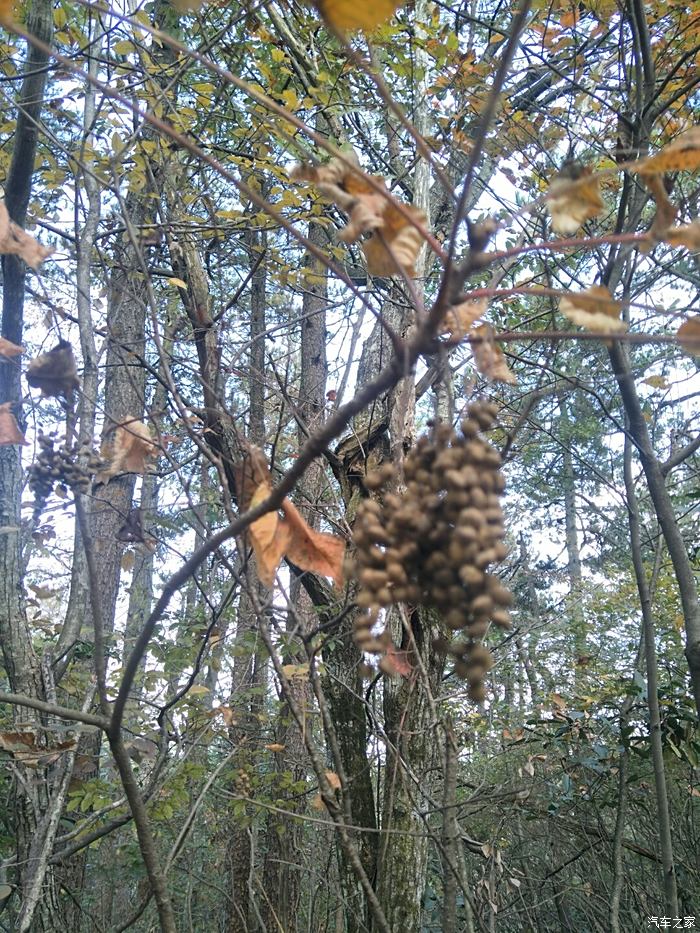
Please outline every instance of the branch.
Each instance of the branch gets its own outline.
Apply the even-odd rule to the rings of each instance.
[[[12,693],[0,692],[0,703],[4,703],[28,707],[60,718],[78,722],[97,727],[105,732],[109,726],[109,720],[105,717],[61,706],[30,697]]]

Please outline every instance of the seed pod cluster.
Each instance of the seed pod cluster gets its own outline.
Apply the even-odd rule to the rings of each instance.
[[[234,784],[237,794],[244,797],[248,797],[252,796],[252,787],[250,775],[246,768],[240,768],[236,770],[234,778]]]
[[[28,481],[35,498],[35,516],[41,512],[49,496],[55,487],[65,495],[66,487],[70,488],[75,492],[86,492],[89,487],[91,474],[102,466],[100,458],[86,446],[64,445],[57,447],[55,436],[40,433],[37,440],[39,448],[39,453],[28,471]]]
[[[450,630],[463,632],[467,639],[450,646],[445,639],[434,646],[455,657],[455,672],[467,680],[473,700],[483,699],[483,680],[491,665],[491,654],[480,642],[491,623],[503,628],[511,627],[508,609],[513,599],[509,590],[489,568],[504,560],[508,553],[500,498],[505,486],[499,453],[482,435],[495,424],[496,408],[491,402],[477,401],[470,406],[458,432],[445,423],[433,424],[429,433],[421,437],[405,458],[404,470],[406,487],[404,493],[386,492],[381,499],[365,499],[358,509],[353,538],[356,548],[356,575],[361,587],[356,601],[367,611],[356,621],[354,639],[363,651],[379,654],[385,650],[387,634],[373,634],[381,610],[400,602],[436,608]],[[377,493],[396,482],[395,467],[385,464],[365,478],[367,489]]]

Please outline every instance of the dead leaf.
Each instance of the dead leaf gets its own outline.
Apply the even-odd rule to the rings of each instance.
[[[337,234],[340,240],[350,244],[356,242],[363,234],[370,233],[371,237],[363,246],[369,273],[376,276],[389,276],[399,274],[403,270],[410,276],[415,275],[414,267],[425,236],[416,226],[424,226],[426,218],[422,211],[410,205],[401,205],[387,189],[384,179],[379,176],[369,176],[361,170],[357,156],[352,152],[345,155],[345,161],[336,158],[323,165],[297,165],[290,174],[291,180],[311,182],[348,215],[348,224]]]
[[[409,652],[404,650],[397,649],[393,643],[390,643],[386,650],[386,654],[379,662],[379,669],[390,676],[396,676],[409,677],[414,671],[409,659]]]
[[[98,482],[105,483],[115,476],[120,473],[145,473],[147,469],[147,461],[158,454],[158,448],[152,438],[148,426],[138,419],[127,419],[120,423],[103,444],[101,455],[107,464],[106,468],[96,475]]]
[[[258,574],[262,582],[269,587],[273,585],[276,573],[285,554],[289,539],[288,529],[280,522],[277,511],[272,511],[263,515],[251,524],[248,531],[256,558]],[[258,487],[250,503],[250,507],[254,508],[270,496],[272,489],[266,481]]]
[[[15,344],[5,338],[0,337],[0,355],[9,358],[22,354],[24,351],[23,347]]]
[[[253,522],[248,531],[256,557],[260,580],[267,586],[272,586],[281,561],[285,556],[299,568],[332,578],[338,588],[343,586],[343,563],[346,543],[335,535],[316,531],[309,526],[289,499],[285,499],[281,505],[282,519],[276,511],[269,512]],[[257,506],[270,496],[272,489],[268,466],[264,454],[259,448],[251,446],[245,459],[236,469],[237,488],[240,505],[244,509]],[[257,482],[257,486],[251,496],[251,486]]]
[[[319,12],[326,23],[333,29],[340,32],[358,30],[369,31],[390,19],[399,5],[395,0],[312,0],[313,4]]]
[[[63,397],[68,398],[79,385],[75,359],[71,344],[64,340],[59,340],[58,344],[48,352],[40,355],[30,362],[26,374],[27,381],[30,386],[41,390],[42,397]]]
[[[329,784],[333,790],[341,790],[341,782],[340,778],[337,773],[327,770],[325,772],[325,776]]]
[[[620,319],[622,303],[613,299],[609,290],[604,286],[594,286],[581,293],[567,293],[560,298],[560,310],[562,314],[574,323],[592,332],[607,334],[614,334],[626,331],[628,327],[627,323]]]
[[[316,794],[312,799],[311,804],[311,809],[318,811],[325,811],[325,805],[322,798],[320,794]]]
[[[677,171],[694,171],[700,168],[700,126],[696,126],[682,134],[672,142],[663,148],[655,155],[638,161],[628,170],[638,172],[642,174],[655,173],[663,173]]]
[[[121,559],[120,563],[121,569],[126,572],[130,572],[133,568],[135,564],[135,556],[133,551],[129,551],[124,553]]]
[[[658,375],[652,375],[642,380],[642,383],[650,386],[656,389],[665,389],[669,387],[669,384],[664,376]]]
[[[700,356],[700,315],[696,315],[683,322],[677,332],[677,338],[683,351],[691,355]]]
[[[510,384],[514,384],[518,381],[508,367],[505,357],[500,347],[495,343],[493,327],[489,324],[481,324],[470,331],[471,348],[477,370],[490,381],[498,381]]]
[[[19,428],[12,412],[12,402],[6,402],[0,405],[0,445],[25,445],[28,443]]]
[[[649,251],[650,247],[665,239],[669,228],[676,218],[677,214],[677,209],[671,202],[662,177],[657,174],[644,176],[644,183],[652,195],[656,206],[656,213],[648,234],[648,242],[640,244],[640,251],[644,253]]]
[[[282,672],[286,678],[291,679],[297,678],[302,679],[306,678],[310,669],[308,663],[300,664],[293,664],[286,664],[281,667]]]
[[[286,525],[289,530],[289,538],[286,550],[287,557],[300,569],[310,571],[331,578],[338,589],[343,587],[343,565],[345,550],[344,540],[332,534],[316,531],[308,525],[290,500],[285,499],[282,505],[284,519],[281,525]]]
[[[268,750],[274,753],[280,753],[284,751],[286,747],[285,745],[278,743],[270,743],[263,746],[263,747]]]
[[[13,0],[0,0],[0,24],[10,24],[13,20],[13,14],[14,4]]]
[[[665,233],[663,239],[670,245],[674,247],[685,247],[690,250],[696,250],[700,249],[700,220],[696,220],[688,224],[670,228]]]
[[[16,761],[30,768],[46,767],[58,760],[62,753],[73,750],[77,747],[77,739],[72,739],[52,745],[37,745],[36,734],[30,730],[25,732],[0,732],[0,750],[6,752]]]
[[[35,270],[53,252],[52,248],[44,247],[36,240],[10,219],[4,200],[0,200],[0,253],[18,255],[26,264]],[[7,21],[11,14],[12,6],[4,0],[0,0],[0,21]]]
[[[600,185],[599,178],[593,175],[592,169],[574,161],[565,164],[550,184],[547,199],[547,203],[551,218],[553,231],[561,235],[571,235],[577,232],[586,220],[594,218],[604,211],[606,206],[600,194]]]
[[[469,331],[474,323],[482,317],[488,308],[488,301],[484,299],[466,301],[449,309],[442,322],[442,333],[448,333],[455,339],[462,339]]]

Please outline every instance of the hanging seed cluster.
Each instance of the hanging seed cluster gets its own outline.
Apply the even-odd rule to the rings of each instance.
[[[382,609],[400,602],[437,608],[450,630],[463,632],[465,639],[451,644],[441,638],[434,647],[455,657],[455,672],[468,681],[471,697],[479,702],[484,696],[483,680],[492,663],[490,651],[480,642],[490,624],[510,628],[509,607],[512,601],[511,593],[489,569],[506,558],[504,517],[499,499],[505,487],[500,455],[482,435],[495,424],[496,406],[486,401],[471,404],[458,432],[447,424],[434,424],[429,434],[421,437],[406,457],[404,468],[406,489],[402,494],[387,492],[380,501],[368,498],[359,506],[353,537],[356,548],[356,573],[361,589],[356,601],[367,610],[356,620],[354,638],[361,650],[379,654],[386,649],[387,634],[372,634]],[[394,465],[384,464],[365,478],[367,489],[378,492],[396,480]]]
[[[76,493],[84,493],[89,489],[91,475],[102,466],[102,460],[87,447],[66,444],[56,447],[56,437],[40,433],[37,440],[39,448],[39,453],[28,471],[28,482],[35,499],[35,515],[40,514],[55,486],[58,494],[66,496],[68,487]]]

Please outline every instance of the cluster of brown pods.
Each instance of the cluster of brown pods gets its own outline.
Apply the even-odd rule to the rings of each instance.
[[[39,451],[34,463],[28,468],[28,481],[35,498],[35,513],[40,513],[55,486],[64,497],[68,488],[77,493],[84,493],[89,489],[91,476],[102,464],[101,459],[86,446],[82,447],[68,445],[56,446],[55,436],[39,433],[37,440]]]
[[[513,597],[498,577],[487,569],[506,559],[504,516],[499,500],[505,486],[499,453],[482,435],[495,423],[496,407],[488,401],[473,402],[460,426],[460,434],[446,423],[433,424],[429,433],[421,437],[405,458],[405,492],[380,492],[396,483],[395,466],[386,463],[365,478],[366,487],[381,497],[364,500],[358,510],[353,537],[356,548],[356,573],[361,589],[356,601],[367,610],[355,623],[354,638],[361,650],[379,654],[386,648],[386,636],[372,634],[383,609],[400,602],[437,608],[449,629],[464,632],[464,639],[454,643],[439,638],[434,647],[455,657],[455,672],[468,681],[470,697],[479,702],[485,695],[483,680],[492,663],[491,653],[480,641],[491,623],[506,629],[511,626],[508,609]]]

